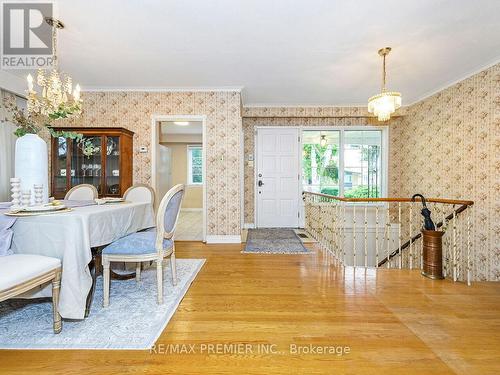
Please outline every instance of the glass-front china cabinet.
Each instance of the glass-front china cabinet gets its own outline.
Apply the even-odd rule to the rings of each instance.
[[[66,193],[71,187],[81,184],[90,184],[96,187],[100,197],[117,197],[122,196],[126,189],[132,185],[133,132],[123,128],[55,128],[55,130],[72,131],[83,134],[83,140],[78,142],[62,137],[52,139],[51,185],[52,195],[57,199],[63,199]]]

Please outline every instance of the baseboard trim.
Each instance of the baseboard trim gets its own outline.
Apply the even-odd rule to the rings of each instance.
[[[203,208],[181,208],[181,211],[186,212],[202,212],[203,210]]]
[[[243,229],[255,229],[255,224],[253,223],[244,223],[242,230]]]
[[[206,243],[209,244],[215,244],[234,243],[241,243],[241,236],[239,235],[207,235],[206,238]]]

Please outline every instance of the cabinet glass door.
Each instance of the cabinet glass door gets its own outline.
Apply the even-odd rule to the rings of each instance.
[[[105,152],[106,162],[105,185],[105,190],[104,194],[109,195],[115,195],[119,196],[121,192],[120,181],[120,137],[116,136],[115,137],[107,136],[106,139],[106,148]]]
[[[67,165],[68,147],[68,143],[67,139],[62,137],[58,137],[56,144],[54,168],[53,175],[54,177],[53,182],[54,186],[53,189],[54,195],[59,196],[59,195],[64,196],[67,189]]]
[[[73,142],[72,149],[72,156],[70,173],[71,175],[71,186],[82,184],[90,184],[96,187],[96,188],[100,196],[102,193],[101,189],[102,173],[102,137],[84,137],[82,142]]]

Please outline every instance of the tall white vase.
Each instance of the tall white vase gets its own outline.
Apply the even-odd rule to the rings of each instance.
[[[43,184],[43,192],[42,197],[43,203],[48,203],[48,154],[46,142],[36,134],[27,134],[17,139],[15,153],[15,177],[21,178],[21,190],[29,190],[33,191],[34,184]],[[34,204],[34,194],[31,195],[32,204]]]

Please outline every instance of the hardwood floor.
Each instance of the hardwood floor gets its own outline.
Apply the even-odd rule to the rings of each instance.
[[[240,245],[203,245],[199,243],[179,242],[177,246],[178,258],[206,258],[207,262],[180,305],[178,310],[157,342],[156,353],[131,351],[0,351],[0,374],[140,374],[385,374],[500,374],[500,283],[476,283],[470,288],[463,284],[425,279],[416,271],[348,269],[344,272],[327,262],[321,252],[310,255],[262,255],[240,254]],[[349,348],[349,354],[295,354],[290,352],[290,345],[299,345],[307,351],[308,345]],[[176,348],[167,344],[186,344],[185,351],[194,349],[194,353],[167,353]],[[216,344],[226,344],[226,354],[217,354]],[[262,353],[262,349],[280,353]],[[238,343],[243,348],[238,355]]]

